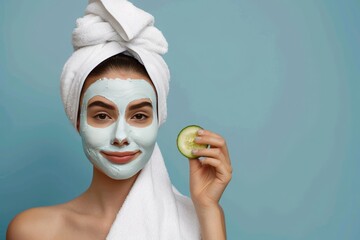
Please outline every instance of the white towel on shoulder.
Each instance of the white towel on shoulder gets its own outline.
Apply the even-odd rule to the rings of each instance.
[[[189,240],[200,239],[200,233],[198,221],[192,201],[188,197],[181,195],[171,183],[159,147],[156,145],[153,153],[151,159],[139,175],[116,218],[106,239],[111,240],[117,240],[121,239],[132,240]]]

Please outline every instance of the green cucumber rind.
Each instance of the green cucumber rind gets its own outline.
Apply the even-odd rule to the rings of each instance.
[[[199,156],[194,156],[191,152],[192,149],[186,149],[185,145],[181,138],[185,132],[190,130],[195,129],[195,132],[203,128],[197,125],[190,125],[185,127],[181,130],[180,131],[177,137],[177,147],[180,153],[184,156],[188,158],[196,158]],[[209,146],[204,145],[204,149],[205,148]]]

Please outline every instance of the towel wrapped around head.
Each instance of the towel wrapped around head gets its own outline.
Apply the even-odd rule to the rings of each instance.
[[[73,32],[72,40],[74,52],[65,65],[61,77],[61,94],[66,113],[75,128],[77,123],[79,100],[83,84],[88,75],[99,63],[112,56],[123,52],[134,57],[144,65],[156,89],[158,97],[158,116],[160,126],[166,119],[167,113],[166,99],[169,89],[169,83],[170,75],[168,67],[162,57],[167,51],[168,45],[166,40],[162,34],[154,25],[154,19],[152,15],[136,7],[131,3],[125,0],[90,0],[85,12],[85,16],[77,20],[77,26]]]

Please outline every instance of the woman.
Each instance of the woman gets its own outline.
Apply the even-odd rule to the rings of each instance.
[[[225,239],[225,225],[223,213],[218,201],[231,178],[231,165],[225,141],[222,137],[207,130],[198,132],[197,143],[211,145],[211,148],[192,152],[196,156],[201,156],[203,160],[190,159],[190,189],[192,201],[180,194],[171,184],[159,149],[156,143],[157,128],[165,121],[167,86],[169,78],[167,68],[158,52],[151,51],[159,47],[138,47],[139,35],[149,36],[144,29],[135,38],[129,39],[127,44],[113,36],[108,37],[105,43],[97,43],[90,47],[87,43],[76,51],[65,66],[62,78],[62,95],[67,115],[82,137],[84,151],[93,165],[93,177],[90,187],[76,199],[60,205],[30,209],[16,216],[9,226],[6,239],[167,239],[199,239],[201,234],[201,239]],[[105,9],[113,18],[116,13],[111,13],[119,2],[103,1],[93,1],[88,7],[85,24],[97,22],[99,14],[106,20]],[[129,12],[138,13],[134,6],[126,2],[121,7]],[[78,31],[87,33],[81,36],[95,35],[78,27]],[[159,43],[159,36],[151,42]],[[152,25],[148,24],[150,31],[154,30]],[[90,25],[89,29],[94,29],[94,25]],[[113,22],[112,27],[117,28]],[[109,18],[108,22],[114,21]]]

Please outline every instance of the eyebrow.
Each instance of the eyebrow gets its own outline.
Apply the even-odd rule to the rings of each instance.
[[[152,104],[149,102],[143,102],[136,104],[132,105],[129,107],[129,111],[131,111],[144,107],[148,107],[152,108]]]
[[[93,106],[97,106],[109,109],[110,110],[116,110],[114,106],[108,104],[101,101],[96,101],[92,102],[92,103],[88,105],[88,108],[95,107]]]

